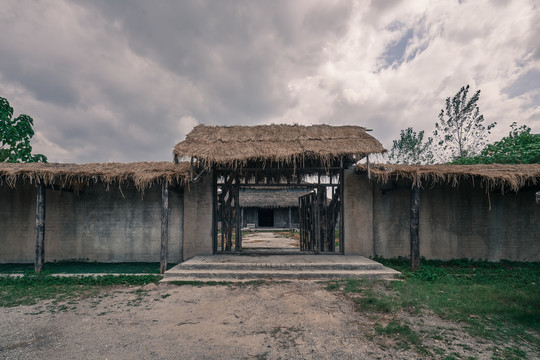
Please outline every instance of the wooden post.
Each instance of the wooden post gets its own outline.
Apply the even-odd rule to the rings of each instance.
[[[368,176],[368,180],[371,180],[370,166],[369,157],[369,153],[366,157],[367,168]]]
[[[419,186],[416,183],[412,188],[410,192],[410,203],[411,207],[410,212],[410,249],[411,269],[416,270],[419,268],[420,264],[419,232],[419,218],[420,196]]]
[[[242,224],[241,219],[239,199],[240,195],[240,182],[239,175],[238,171],[235,175],[235,183],[234,188],[235,200],[236,228],[235,247],[235,251],[242,251]]]
[[[321,189],[319,188],[317,193],[315,194],[314,201],[313,205],[315,209],[314,208],[315,219],[313,224],[315,235],[315,239],[316,253],[320,253],[322,249],[321,248],[321,220],[320,197],[321,195],[319,191]]]
[[[292,229],[292,209],[293,208],[289,207],[289,229]]]
[[[36,216],[36,229],[35,270],[36,273],[40,273],[43,269],[44,265],[44,248],[45,226],[45,212],[46,208],[45,199],[46,192],[45,185],[41,179],[37,186]]]
[[[345,182],[344,172],[343,157],[340,158],[339,182],[339,192],[340,206],[339,213],[340,211],[339,218],[339,246],[341,254],[345,254],[345,240],[344,242],[345,236],[344,222],[345,210],[345,196],[344,198],[345,193],[344,180]]]
[[[163,274],[166,270],[167,266],[168,244],[168,223],[169,197],[169,193],[168,186],[164,178],[162,181],[162,191],[161,214],[161,238],[160,261],[160,274]]]

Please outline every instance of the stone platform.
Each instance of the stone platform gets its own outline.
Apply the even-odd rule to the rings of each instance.
[[[386,267],[379,263],[361,256],[329,255],[224,255],[198,256],[179,264],[165,272],[163,281],[245,281],[261,279],[286,280],[324,280],[354,278],[387,279],[392,279],[398,276],[400,272]]]

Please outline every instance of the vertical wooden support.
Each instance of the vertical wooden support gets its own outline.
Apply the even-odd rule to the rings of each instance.
[[[240,193],[240,184],[239,173],[237,172],[235,176],[235,183],[234,187],[235,201],[236,229],[235,244],[235,251],[242,251],[242,240],[241,227],[242,229],[241,219],[239,199]]]
[[[368,180],[371,180],[370,165],[369,159],[369,155],[370,154],[366,155],[367,170],[368,174]]]
[[[169,199],[169,191],[168,186],[164,178],[163,180],[162,185],[162,191],[161,214],[161,238],[160,261],[160,274],[163,274],[166,270],[167,266],[168,244],[168,221]]]
[[[217,191],[218,191],[216,171],[213,171],[212,174],[213,189],[212,204],[212,231],[213,245],[213,249],[212,253],[214,254],[217,252],[218,244],[218,225],[217,203],[218,205],[217,198],[218,200]],[[182,248],[183,250],[183,245]],[[183,261],[183,256],[182,259]]]
[[[339,192],[340,208],[339,213],[340,211],[339,218],[339,249],[341,254],[345,254],[345,240],[344,242],[345,236],[344,222],[345,210],[345,200],[344,193],[345,195],[344,183],[345,179],[344,175],[343,160],[342,157],[340,162],[339,181]]]
[[[419,232],[419,218],[420,196],[419,186],[416,183],[412,188],[410,192],[410,203],[411,207],[410,214],[410,249],[411,269],[416,270],[419,268],[420,264]]]
[[[289,229],[292,229],[292,207],[289,207]]]
[[[314,208],[314,220],[313,224],[314,228],[314,233],[315,241],[316,253],[320,253],[321,251],[321,219],[320,192],[320,188],[319,188],[314,198],[313,206]]]
[[[41,179],[37,186],[36,214],[36,233],[35,266],[35,272],[39,273],[43,270],[44,264],[44,248],[45,226],[45,220],[46,200],[45,196],[46,192],[45,185]]]

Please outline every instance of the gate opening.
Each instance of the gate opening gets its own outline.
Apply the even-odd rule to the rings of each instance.
[[[283,253],[344,254],[343,215],[343,168],[337,167],[328,169],[312,169],[308,171],[287,169],[214,169],[214,240],[213,245],[214,253]]]

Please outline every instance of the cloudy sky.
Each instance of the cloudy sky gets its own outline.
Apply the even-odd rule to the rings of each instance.
[[[118,162],[171,160],[173,147],[197,124],[218,125],[248,125],[278,123],[353,125],[366,126],[389,149],[401,130],[409,126],[431,133],[445,98],[453,96],[464,84],[481,91],[479,106],[487,122],[498,122],[491,139],[496,140],[507,134],[513,121],[530,126],[535,133],[540,133],[540,4],[535,0],[421,0],[409,1],[387,0],[360,1],[322,0],[157,1],[135,0],[41,1],[3,0],[0,9],[0,96],[8,99],[15,110],[15,115],[26,113],[34,118],[36,135],[32,143],[35,151],[47,155],[50,162]]]

